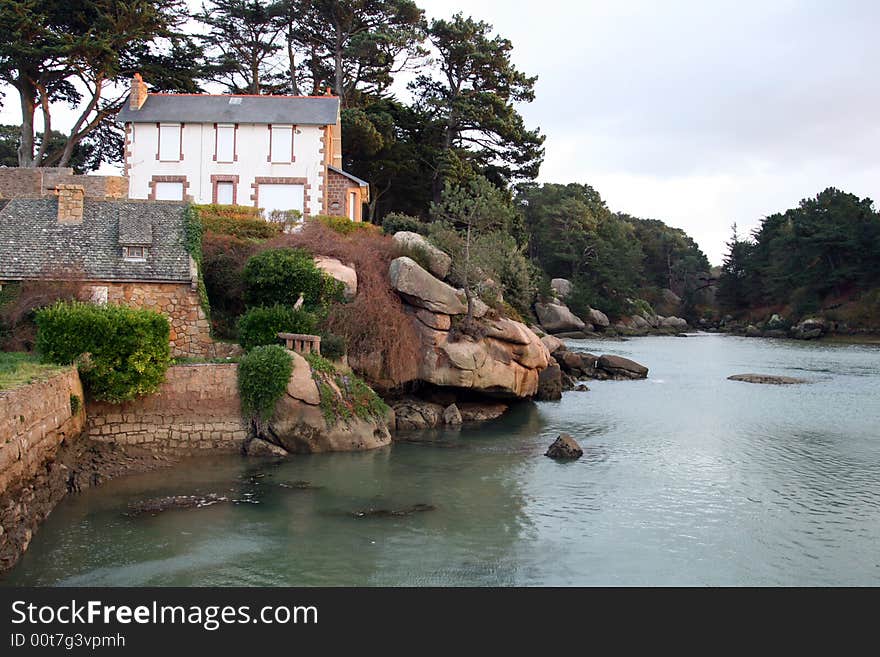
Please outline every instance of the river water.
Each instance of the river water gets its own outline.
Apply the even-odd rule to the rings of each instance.
[[[880,585],[880,347],[768,340],[701,334],[686,338],[652,337],[620,342],[570,342],[569,347],[630,357],[650,367],[647,381],[590,382],[590,393],[566,392],[562,401],[520,405],[498,421],[458,431],[416,433],[389,449],[363,453],[299,456],[285,462],[204,457],[161,472],[127,477],[62,501],[34,538],[28,552],[2,583],[9,585],[835,585]],[[132,517],[126,514],[130,503],[153,497],[213,493],[237,502]],[[586,453],[577,462],[557,463],[542,454],[561,430],[576,436]],[[811,379],[810,385],[770,386],[727,381],[727,376],[750,371]],[[357,512],[371,509],[412,513],[358,517]]]

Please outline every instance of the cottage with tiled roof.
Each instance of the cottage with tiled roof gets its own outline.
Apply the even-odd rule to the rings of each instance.
[[[81,185],[62,184],[52,190],[57,197],[17,198],[0,201],[0,284],[30,280],[76,280],[81,282],[88,297],[94,301],[116,303],[153,309],[165,314],[170,320],[172,353],[178,356],[214,356],[215,347],[210,337],[208,320],[199,300],[197,268],[187,249],[186,234],[187,219],[185,203],[89,198]]]
[[[268,219],[274,211],[296,210],[303,215],[331,214],[361,221],[363,204],[368,201],[369,184],[342,170],[342,145],[339,98],[331,95],[308,97],[149,93],[140,75],[134,75],[129,101],[116,117],[126,127],[125,167],[131,199],[192,200],[201,203],[251,205],[261,208]]]

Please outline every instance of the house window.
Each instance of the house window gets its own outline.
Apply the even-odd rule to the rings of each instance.
[[[219,124],[216,129],[216,161],[221,162],[233,162],[235,159],[235,126],[231,124]]]
[[[356,192],[349,192],[349,219],[352,221],[356,221],[357,194]]]
[[[234,182],[219,181],[214,184],[216,184],[216,203],[222,205],[234,205]]]
[[[142,246],[123,246],[123,259],[130,261],[142,261],[146,260],[146,248]]]
[[[181,157],[181,137],[182,129],[181,124],[160,124],[159,129],[159,146],[158,153],[160,161],[166,161],[173,162],[180,161]]]
[[[275,163],[292,163],[292,150],[293,130],[292,126],[276,126],[274,125],[270,127],[270,162]]]
[[[184,182],[154,182],[155,200],[161,200],[180,201],[184,200]]]

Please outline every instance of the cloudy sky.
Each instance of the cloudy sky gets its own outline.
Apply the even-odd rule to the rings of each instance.
[[[599,190],[612,209],[661,220],[690,232],[714,263],[720,263],[733,221],[750,231],[764,215],[787,208],[831,185],[880,200],[880,38],[880,3],[868,1],[752,1],[521,0],[429,0],[422,3],[431,17],[447,16],[459,10],[491,22],[498,32],[514,41],[514,60],[521,70],[539,76],[536,101],[522,110],[530,126],[538,125],[547,136],[542,182],[587,182]]]
[[[514,43],[514,61],[523,72],[539,76],[536,101],[521,109],[529,126],[539,126],[547,137],[541,181],[588,183],[597,188],[613,210],[661,220],[690,232],[714,263],[720,263],[733,221],[744,231],[752,230],[764,215],[790,207],[830,185],[876,199],[880,198],[880,42],[875,31],[880,23],[880,3],[870,1],[712,0],[420,0],[429,17],[443,17],[461,11],[487,21]],[[7,95],[0,122],[19,122],[14,96]]]

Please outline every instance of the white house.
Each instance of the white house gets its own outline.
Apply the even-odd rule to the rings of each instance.
[[[261,208],[267,217],[272,210],[297,210],[304,215],[330,214],[361,221],[363,203],[368,202],[369,184],[342,170],[340,108],[339,98],[331,95],[307,97],[297,96],[173,94],[150,93],[140,75],[134,75],[129,101],[117,115],[126,132],[125,170],[129,180],[130,199],[191,200],[200,203],[251,205]]]

